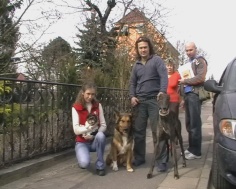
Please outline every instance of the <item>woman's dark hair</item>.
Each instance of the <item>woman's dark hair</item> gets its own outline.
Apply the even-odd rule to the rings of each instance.
[[[97,86],[92,82],[87,82],[82,85],[80,90],[76,98],[75,103],[79,103],[80,104],[84,107],[86,107],[86,102],[85,102],[83,94],[86,90],[91,89],[95,89],[95,93],[97,90]],[[94,97],[91,103],[93,104],[94,103],[98,102],[96,98]]]
[[[147,42],[149,47],[150,55],[154,55],[155,54],[153,45],[151,41],[148,37],[144,36],[142,36],[138,38],[135,43],[135,47],[137,59],[140,60],[141,58],[141,57],[138,51],[138,43],[143,42]]]

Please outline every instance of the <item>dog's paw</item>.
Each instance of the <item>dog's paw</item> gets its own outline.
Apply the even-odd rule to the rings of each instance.
[[[88,125],[86,128],[90,130],[93,128],[91,125]]]
[[[177,174],[178,175],[174,175],[174,179],[177,180],[179,179],[179,175]]]
[[[118,171],[119,170],[117,166],[113,166],[112,169],[114,171]]]
[[[112,166],[112,170],[114,171],[118,171],[118,166],[116,161],[113,161]]]
[[[134,172],[134,169],[132,168],[127,168],[127,171],[130,172]]]
[[[147,179],[151,179],[152,177],[152,173],[148,173],[147,175]]]

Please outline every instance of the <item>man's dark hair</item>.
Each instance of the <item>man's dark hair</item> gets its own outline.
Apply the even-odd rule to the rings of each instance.
[[[137,59],[140,60],[141,58],[141,57],[138,51],[138,43],[143,42],[147,42],[149,47],[150,53],[150,55],[154,55],[155,54],[153,45],[151,41],[148,37],[142,36],[138,38],[135,43],[135,47]]]

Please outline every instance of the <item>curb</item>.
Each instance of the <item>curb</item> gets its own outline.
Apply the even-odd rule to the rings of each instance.
[[[209,163],[206,163],[207,161],[211,163],[212,161],[212,152],[208,149],[212,148],[213,141],[211,141],[213,140],[209,141],[209,143],[207,151],[206,157],[203,168],[202,167],[202,171],[200,175],[198,184],[196,188],[197,189],[208,189],[211,181],[211,169],[207,164]]]
[[[209,142],[208,148],[207,151],[206,157],[203,168],[202,169],[201,175],[200,175],[198,184],[196,188],[197,189],[208,189],[210,185],[211,179],[211,166],[209,168],[209,164],[210,162],[210,166],[212,163],[212,151],[209,149],[212,149],[213,141],[214,136],[212,136],[212,138]],[[207,104],[211,104],[213,103],[209,100],[202,102],[202,105]],[[212,126],[213,128],[213,125]]]

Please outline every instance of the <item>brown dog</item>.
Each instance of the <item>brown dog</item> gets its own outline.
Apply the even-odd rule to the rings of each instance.
[[[110,165],[114,171],[118,171],[118,167],[121,166],[126,166],[126,168],[128,172],[132,172],[134,171],[131,165],[132,165],[133,153],[133,146],[132,125],[132,117],[131,113],[120,113],[116,112],[116,125],[114,131],[114,135],[112,139],[111,144],[110,151],[106,158],[106,163],[109,167]]]
[[[183,161],[183,167],[186,167],[186,163],[184,154],[183,141],[181,133],[181,123],[177,116],[175,112],[169,110],[169,99],[170,99],[169,95],[163,93],[163,94],[158,95],[157,98],[159,109],[159,113],[158,126],[160,130],[159,131],[159,137],[155,136],[154,139],[154,145],[155,143],[153,158],[151,164],[150,169],[147,175],[147,179],[152,177],[153,170],[155,163],[156,158],[160,155],[159,142],[161,140],[166,140],[167,144],[169,139],[170,140],[171,146],[171,152],[173,160],[174,168],[174,177],[175,179],[179,179],[178,166],[177,161],[176,142],[176,138],[178,139],[183,157],[182,155]]]

